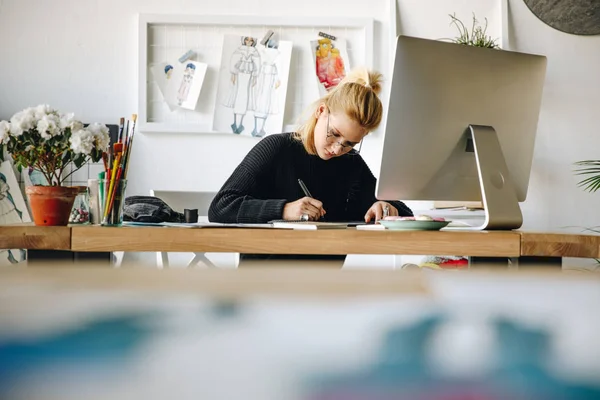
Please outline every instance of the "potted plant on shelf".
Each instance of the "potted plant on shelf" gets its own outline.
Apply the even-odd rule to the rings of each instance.
[[[22,110],[11,117],[10,121],[0,121],[0,162],[5,160],[5,152],[11,155],[19,170],[25,167],[40,171],[44,176],[48,184],[31,186],[26,187],[26,194],[29,200],[35,225],[67,225],[69,216],[78,188],[62,186],[66,179],[90,160],[94,162],[101,160],[109,145],[110,139],[108,128],[104,124],[94,123],[86,127],[71,114],[63,114],[47,105],[41,105]],[[70,172],[68,166],[72,166]]]
[[[498,39],[494,39],[487,34],[488,21],[485,17],[485,24],[483,27],[479,25],[479,22],[476,18],[475,14],[473,14],[473,20],[470,32],[461,20],[456,17],[454,13],[450,15],[451,20],[450,24],[455,26],[459,32],[458,36],[452,39],[446,39],[455,43],[460,44],[493,49],[499,49],[499,45],[496,43]]]

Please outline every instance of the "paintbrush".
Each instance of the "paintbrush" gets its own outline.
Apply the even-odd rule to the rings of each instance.
[[[117,142],[120,143],[122,142],[123,136],[124,124],[125,120],[124,117],[121,117],[119,123],[119,129],[117,137]]]
[[[137,114],[132,114],[132,127],[130,136],[128,138],[128,142],[126,146],[125,154],[125,158],[123,168],[123,179],[126,179],[128,171],[132,145],[135,134],[135,130],[137,118]]]
[[[108,172],[108,154],[107,152],[103,152],[102,154],[102,158],[104,166],[105,173],[107,170]]]
[[[113,148],[116,155],[115,164],[111,173],[110,186],[108,189],[108,194],[107,199],[109,199],[106,205],[104,217],[104,223],[107,223],[109,215],[113,208],[113,204],[115,199],[118,186],[122,184],[120,179],[125,179],[128,167],[128,163],[134,136],[137,118],[137,114],[132,114],[131,122],[131,129],[129,129],[129,121],[127,121],[127,131],[125,137],[125,143],[119,143],[114,145]]]

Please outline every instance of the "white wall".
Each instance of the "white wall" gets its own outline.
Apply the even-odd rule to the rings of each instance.
[[[574,161],[600,158],[600,36],[576,36],[557,31],[538,20],[521,0],[509,0],[509,35],[512,47],[519,51],[543,54],[548,57],[547,77],[540,118],[528,198],[522,207],[525,218],[524,228],[535,229],[552,229],[567,226],[600,226],[600,193],[592,194],[583,191],[576,186],[579,179],[572,174]]]
[[[121,116],[136,112],[137,75],[137,13],[315,15],[370,16],[376,20],[376,68],[388,72],[390,43],[387,39],[390,18],[388,1],[337,0],[327,1],[307,0],[300,2],[269,0],[244,1],[240,0],[204,1],[181,0],[0,0],[0,119],[5,119],[24,107],[44,102],[66,111],[72,111],[83,120],[115,123]],[[574,36],[557,31],[540,22],[527,8],[522,0],[509,0],[508,16],[510,45],[515,50],[548,55],[548,72],[528,199],[523,205],[526,229],[544,229],[572,225],[600,225],[597,207],[599,196],[585,193],[576,187],[577,178],[572,175],[572,162],[583,159],[600,159],[600,36]],[[255,141],[250,138],[207,134],[183,135],[139,134],[132,159],[129,194],[147,193],[150,188],[193,190],[217,190]],[[415,28],[447,22],[448,8],[464,19],[481,8],[484,2],[492,14],[498,8],[489,5],[497,0],[479,0],[443,1],[445,7],[438,7],[440,0],[398,0],[400,33],[415,35]],[[381,141],[378,132],[365,143],[365,158],[377,174]]]

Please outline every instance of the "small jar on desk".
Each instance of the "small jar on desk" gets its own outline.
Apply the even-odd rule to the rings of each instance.
[[[84,224],[89,223],[90,219],[89,206],[89,198],[87,188],[86,186],[78,186],[78,193],[75,199],[69,218],[69,224]]]

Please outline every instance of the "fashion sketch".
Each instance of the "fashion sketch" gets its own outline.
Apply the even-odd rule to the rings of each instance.
[[[178,105],[181,106],[183,102],[187,100],[189,93],[191,87],[193,82],[196,66],[192,63],[188,63],[185,68],[185,69],[177,95]]]
[[[189,60],[183,63],[176,60],[172,62],[160,62],[149,67],[154,81],[158,87],[163,98],[170,111],[174,111],[182,109],[195,110],[198,102],[200,101],[200,95],[208,65],[205,63]]]
[[[0,172],[0,224],[10,224],[21,223],[29,219],[24,217],[24,213],[27,213],[27,210],[19,208],[10,190],[17,190],[22,197],[19,186],[12,187],[9,185],[7,177],[4,173]],[[2,249],[0,252],[0,265],[15,264],[25,260],[26,258],[26,253],[24,249]]]
[[[334,44],[332,40],[328,38],[323,38],[316,41],[312,41],[314,52],[316,75],[320,84],[322,89],[326,92],[332,89],[339,84],[346,74],[346,63],[342,54],[345,50],[343,42]],[[320,91],[323,95],[323,90]]]
[[[281,83],[278,72],[277,64],[280,53],[278,47],[278,41],[271,39],[264,45],[260,45],[259,50],[261,61],[261,65],[255,92],[254,109],[254,128],[251,134],[255,137],[263,137],[266,133],[265,128],[266,120],[270,115],[279,113],[277,94],[276,90],[278,89]]]
[[[217,132],[225,132],[259,139],[271,134],[281,132],[284,128],[284,116],[293,45],[291,41],[279,40],[275,33],[258,41],[249,36],[224,35],[219,74],[217,93],[213,117],[213,130]]]
[[[245,36],[240,37],[241,44],[235,50],[231,56],[230,61],[231,86],[229,95],[224,104],[227,107],[233,109],[233,122],[231,125],[232,133],[239,134],[244,130],[243,121],[244,117],[248,111],[254,109],[253,98],[261,63],[260,55],[256,48],[256,38]]]

